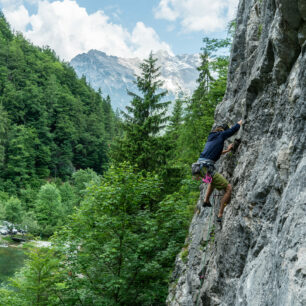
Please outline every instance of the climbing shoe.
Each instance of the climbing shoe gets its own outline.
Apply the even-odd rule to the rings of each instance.
[[[212,207],[211,203],[209,202],[203,202],[203,207]]]
[[[222,217],[217,217],[216,221],[220,223],[222,222]]]

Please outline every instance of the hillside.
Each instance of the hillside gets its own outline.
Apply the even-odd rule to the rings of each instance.
[[[52,50],[33,46],[19,33],[15,34],[11,30],[2,13],[0,19],[0,100],[1,104],[0,113],[0,170],[1,189],[7,192],[14,192],[18,189],[29,185],[39,186],[42,181],[50,177],[69,178],[76,169],[91,168],[101,174],[107,162],[106,150],[108,141],[113,137],[115,117],[110,105],[110,101],[103,98],[88,85],[84,79],[79,79],[72,67],[60,61]]]
[[[167,301],[167,305],[220,305],[277,306],[284,305],[301,306],[306,304],[305,280],[306,276],[305,264],[306,258],[306,221],[305,217],[306,203],[306,159],[305,150],[306,128],[305,122],[306,116],[306,6],[305,1],[240,0],[236,23],[236,32],[231,53],[227,90],[222,103],[218,105],[215,114],[215,121],[226,121],[233,124],[242,118],[244,124],[236,139],[240,139],[240,144],[235,154],[225,156],[218,165],[218,170],[228,178],[233,187],[231,203],[226,207],[221,228],[215,221],[213,227],[209,227],[210,208],[203,208],[202,204],[205,188],[201,192],[201,197],[198,202],[198,211],[194,216],[184,248],[177,258]],[[219,207],[218,200],[212,211],[214,220]]]

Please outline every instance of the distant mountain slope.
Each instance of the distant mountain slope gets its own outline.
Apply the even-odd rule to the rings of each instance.
[[[130,102],[130,98],[127,94],[126,89],[137,92],[137,88],[133,82],[135,79],[135,74],[140,74],[139,66],[142,61],[138,58],[121,58],[113,56],[109,56],[103,52],[95,50],[90,50],[89,52],[78,55],[72,59],[70,63],[80,77],[84,75],[93,88],[97,89],[101,88],[102,92],[104,96],[109,95],[114,109],[117,108],[123,109]],[[161,67],[161,78],[164,82],[164,88],[170,92],[168,98],[172,99],[181,91],[189,95],[196,87],[196,80],[198,76],[197,66],[201,63],[199,54],[170,56],[166,51],[159,51],[154,55],[158,60],[157,64]]]

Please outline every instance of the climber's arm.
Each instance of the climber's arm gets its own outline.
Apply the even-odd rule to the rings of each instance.
[[[221,154],[225,154],[231,151],[233,147],[233,144],[230,144],[226,150],[223,150]]]
[[[237,122],[234,126],[229,129],[222,132],[221,131],[221,135],[222,135],[224,140],[225,140],[235,134],[240,128],[240,124],[238,123]]]

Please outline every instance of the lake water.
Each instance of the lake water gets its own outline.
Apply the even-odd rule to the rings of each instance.
[[[0,247],[0,284],[4,281],[5,281],[10,277],[14,275],[14,273],[22,267],[26,256],[23,250],[19,248],[13,247]]]

